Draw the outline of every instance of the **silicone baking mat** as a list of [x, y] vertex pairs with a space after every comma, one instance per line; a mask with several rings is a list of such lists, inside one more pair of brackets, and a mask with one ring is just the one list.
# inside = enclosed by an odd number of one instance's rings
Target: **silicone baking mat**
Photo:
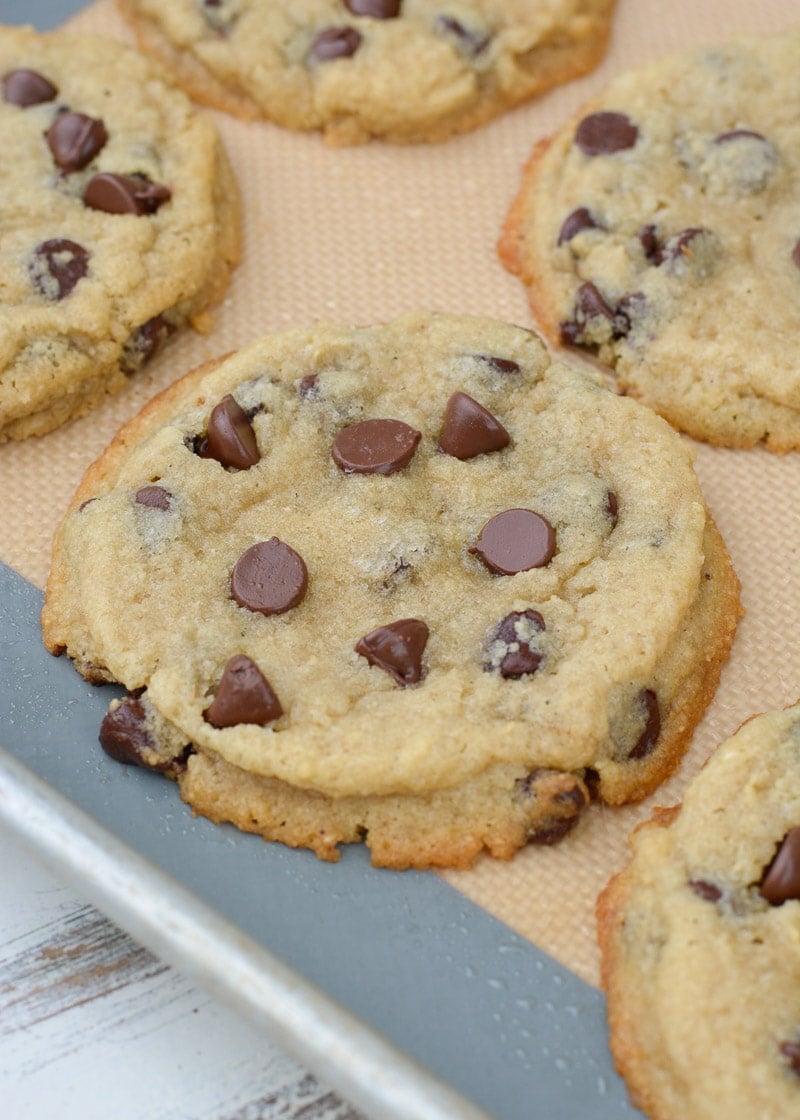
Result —
[[[619, 0], [610, 52], [600, 68], [471, 134], [434, 146], [398, 147], [377, 142], [357, 149], [329, 149], [314, 135], [292, 134], [265, 123], [243, 123], [214, 113], [241, 185], [246, 225], [244, 257], [209, 335], [183, 334], [121, 394], [92, 415], [42, 439], [0, 447], [0, 477], [6, 514], [0, 540], [0, 558], [38, 587], [46, 578], [51, 535], [78, 479], [117, 428], [154, 393], [194, 365], [269, 331], [325, 319], [358, 324], [383, 320], [417, 306], [493, 316], [533, 325], [521, 285], [498, 264], [495, 247], [503, 217], [520, 181], [520, 170], [535, 141], [548, 133], [619, 71], [684, 45], [716, 42], [735, 31], [779, 31], [798, 19], [786, 0], [767, 0], [757, 5], [719, 0], [694, 5], [686, 0]], [[485, 859], [469, 872], [401, 877], [404, 891], [414, 882], [448, 883], [457, 890], [440, 896], [474, 902], [464, 913], [491, 916], [517, 935], [514, 945], [541, 948], [571, 971], [592, 985], [598, 982], [593, 910], [596, 893], [625, 859], [627, 833], [657, 805], [674, 803], [715, 745], [754, 712], [795, 702], [800, 692], [800, 650], [793, 636], [800, 623], [797, 555], [800, 544], [800, 456], [773, 457], [762, 451], [733, 452], [697, 445], [697, 467], [707, 502], [727, 544], [742, 582], [746, 612], [717, 694], [677, 775], [643, 805], [613, 810], [593, 806], [574, 833], [554, 848], [529, 847], [507, 865]], [[496, 1031], [508, 1033], [506, 1050], [527, 1053], [524, 1004], [536, 998], [510, 989], [497, 1015]], [[111, 3], [105, 0], [82, 11], [71, 23], [76, 28], [131, 40]], [[70, 4], [40, 2], [41, 8], [27, 6], [18, 16], [46, 23]], [[303, 861], [303, 853], [272, 855], [268, 858]], [[336, 870], [324, 878], [330, 892], [337, 891]], [[135, 798], [140, 778], [127, 780], [128, 795]], [[214, 835], [197, 824], [207, 844]]]

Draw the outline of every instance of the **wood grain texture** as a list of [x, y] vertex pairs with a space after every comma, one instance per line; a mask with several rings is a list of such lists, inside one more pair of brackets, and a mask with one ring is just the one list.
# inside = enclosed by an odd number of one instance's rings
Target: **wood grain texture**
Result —
[[57, 1114], [61, 1120], [284, 1120], [363, 1120], [359, 1114], [273, 1045], [162, 962], [75, 895], [22, 850], [8, 834], [0, 833], [0, 1098], [1, 1120], [43, 1120]]

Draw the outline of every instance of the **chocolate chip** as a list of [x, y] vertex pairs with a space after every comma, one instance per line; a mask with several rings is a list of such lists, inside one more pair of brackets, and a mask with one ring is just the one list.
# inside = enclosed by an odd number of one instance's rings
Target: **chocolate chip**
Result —
[[510, 438], [506, 429], [486, 408], [465, 393], [458, 391], [453, 393], [446, 404], [443, 429], [439, 441], [439, 448], [445, 453], [460, 460], [465, 460], [481, 454], [502, 449], [508, 445]]
[[697, 237], [708, 233], [703, 227], [693, 227], [682, 230], [667, 241], [663, 251], [663, 259], [674, 260], [682, 256], [687, 256], [691, 254], [691, 242]]
[[656, 693], [650, 689], [642, 689], [638, 695], [638, 702], [641, 707], [644, 720], [644, 726], [633, 748], [628, 755], [629, 759], [641, 759], [649, 755], [655, 747], [661, 730], [661, 715]]
[[166, 488], [156, 485], [150, 485], [141, 488], [136, 492], [135, 497], [136, 503], [151, 508], [157, 509], [163, 511], [168, 511], [171, 507], [171, 500], [173, 496]]
[[388, 19], [397, 17], [400, 12], [401, 0], [345, 0], [345, 5], [352, 14], [359, 16], [364, 16], [379, 19]]
[[605, 228], [598, 222], [586, 207], [580, 207], [571, 212], [564, 221], [558, 236], [557, 244], [561, 245], [569, 241], [582, 231], [589, 229], [601, 229]]
[[505, 679], [517, 680], [536, 671], [541, 663], [543, 655], [531, 645], [535, 635], [545, 631], [545, 623], [541, 614], [532, 608], [521, 612], [512, 612], [505, 616], [496, 627], [489, 649], [489, 659], [485, 666], [486, 670], [496, 670]]
[[615, 526], [618, 518], [618, 501], [616, 493], [610, 490], [606, 494], [605, 511], [607, 515], [612, 521]]
[[310, 55], [316, 60], [321, 62], [350, 57], [356, 53], [362, 42], [362, 35], [354, 27], [330, 27], [322, 30], [318, 33], [311, 46]]
[[145, 711], [140, 699], [129, 695], [119, 705], [108, 712], [102, 721], [99, 734], [100, 743], [106, 753], [115, 760], [124, 764], [150, 768], [145, 752], [154, 748], [154, 744], [146, 725]]
[[46, 241], [36, 246], [29, 264], [29, 273], [34, 285], [41, 294], [52, 300], [61, 300], [70, 294], [79, 280], [87, 274], [90, 255], [84, 247], [72, 240], [59, 238]]
[[9, 103], [22, 108], [51, 101], [55, 98], [58, 92], [57, 87], [45, 77], [38, 72], [28, 69], [18, 69], [5, 73], [2, 78], [2, 86], [4, 99]]
[[354, 424], [342, 429], [336, 437], [332, 447], [332, 456], [337, 465], [346, 473], [373, 474], [389, 475], [402, 469], [410, 463], [422, 434], [401, 421], [392, 419], [373, 419]]
[[477, 554], [488, 569], [497, 574], [510, 575], [547, 565], [555, 551], [555, 534], [549, 522], [534, 511], [526, 509], [511, 509], [502, 512], [489, 520], [484, 526], [477, 540], [469, 549], [470, 553]]
[[583, 118], [576, 131], [575, 141], [579, 148], [589, 157], [605, 154], [610, 154], [633, 147], [638, 140], [638, 129], [626, 115], [618, 112], [601, 111]]
[[163, 316], [158, 314], [134, 330], [124, 344], [120, 363], [123, 373], [130, 375], [134, 374], [156, 355], [172, 332], [174, 328]]
[[485, 362], [504, 375], [511, 375], [521, 373], [521, 368], [517, 361], [492, 355], [479, 355], [480, 359]]
[[214, 459], [225, 466], [245, 470], [259, 462], [260, 456], [254, 431], [247, 415], [231, 394], [227, 394], [210, 414], [206, 436], [199, 451], [201, 457]]
[[743, 138], [748, 138], [765, 143], [769, 143], [763, 134], [749, 129], [735, 129], [719, 135], [715, 137], [713, 142], [716, 144], [723, 144]]
[[225, 728], [242, 724], [253, 724], [264, 726], [277, 719], [284, 713], [276, 694], [253, 660], [244, 655], [235, 655], [227, 661], [213, 701], [203, 713], [205, 720], [216, 728]]
[[76, 171], [86, 167], [105, 145], [109, 137], [102, 119], [95, 119], [81, 113], [66, 110], [57, 116], [45, 135], [46, 140], [56, 163], [61, 169], [68, 173]]
[[300, 381], [298, 389], [299, 395], [305, 399], [317, 399], [319, 395], [318, 384], [319, 378], [317, 374], [311, 374], [303, 377]]
[[638, 237], [646, 258], [651, 263], [657, 266], [661, 264], [663, 259], [663, 247], [658, 237], [657, 228], [654, 224], [649, 224], [642, 227], [639, 231]]
[[491, 36], [482, 30], [474, 30], [467, 27], [453, 16], [441, 15], [436, 18], [434, 26], [439, 31], [454, 38], [462, 51], [474, 57], [483, 51], [490, 41]]
[[400, 685], [404, 687], [418, 682], [422, 676], [422, 658], [429, 635], [429, 627], [418, 619], [408, 618], [389, 623], [368, 633], [356, 643], [355, 650], [372, 665], [383, 669]]
[[788, 1063], [793, 1072], [800, 1075], [800, 1043], [795, 1041], [788, 1040], [780, 1043], [779, 1046], [780, 1053], [788, 1060]]
[[526, 839], [530, 843], [551, 845], [559, 841], [573, 829], [589, 800], [588, 792], [581, 780], [571, 773], [547, 768], [540, 768], [515, 782], [514, 800], [530, 803], [535, 814], [527, 832]]
[[792, 252], [792, 258], [793, 262], [798, 269], [800, 269], [800, 238], [795, 244], [794, 248]]
[[306, 565], [298, 553], [275, 536], [266, 541], [256, 543], [244, 552], [234, 566], [231, 579], [231, 592], [236, 602], [244, 608], [266, 615], [281, 614], [302, 602], [308, 586], [308, 575]]
[[152, 182], [144, 176], [136, 175], [124, 175], [107, 172], [102, 172], [91, 177], [83, 193], [83, 201], [88, 207], [104, 212], [116, 214], [151, 215], [164, 203], [172, 197], [169, 187]]
[[[576, 345], [582, 342], [586, 326], [593, 319], [606, 319], [610, 325], [612, 336], [616, 338], [624, 337], [630, 330], [631, 320], [623, 305], [617, 308], [611, 306], [592, 282], [587, 281], [580, 286], [576, 294], [573, 320], [562, 323], [560, 329], [562, 342], [569, 345]], [[633, 296], [624, 298], [633, 300]]]
[[774, 858], [766, 870], [760, 885], [760, 894], [772, 905], [779, 905], [788, 900], [800, 900], [800, 826], [790, 829], [783, 839]]
[[705, 880], [689, 880], [689, 886], [694, 893], [701, 899], [714, 903], [720, 900], [723, 896], [723, 892], [719, 887], [712, 883]]

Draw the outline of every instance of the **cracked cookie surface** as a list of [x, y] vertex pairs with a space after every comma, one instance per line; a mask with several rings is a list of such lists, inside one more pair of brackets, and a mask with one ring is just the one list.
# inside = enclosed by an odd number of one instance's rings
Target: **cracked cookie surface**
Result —
[[614, 0], [449, 0], [303, 0], [288, 5], [261, 0], [119, 0], [122, 12], [132, 21], [142, 47], [167, 60], [177, 77], [196, 99], [245, 117], [262, 117], [293, 129], [322, 130], [332, 144], [353, 144], [378, 136], [398, 141], [434, 141], [476, 127], [508, 108], [592, 68], [605, 52]]
[[608, 885], [597, 906], [613, 1053], [636, 1104], [657, 1120], [701, 1120], [722, 1114], [736, 1120], [782, 1120], [800, 1113], [800, 798], [797, 779], [800, 762], [800, 707], [754, 717], [718, 749], [687, 790], [682, 807], [661, 810], [632, 836], [632, 862]]
[[181, 379], [126, 426], [86, 476], [58, 534], [43, 615], [45, 642], [54, 653], [65, 650], [88, 679], [120, 681], [131, 693], [104, 731], [112, 752], [176, 773], [186, 800], [207, 814], [335, 859], [337, 843], [366, 837], [375, 862], [392, 866], [468, 865], [484, 847], [503, 858], [531, 839], [551, 843], [570, 829], [592, 796], [615, 804], [643, 796], [674, 768], [713, 690], [738, 618], [738, 584], [699, 491], [688, 446], [648, 409], [610, 393], [596, 375], [553, 363], [532, 331], [488, 320], [419, 312], [381, 326], [357, 329], [326, 325], [271, 336]]
[[760, 443], [777, 452], [800, 448], [800, 369], [796, 345], [800, 324], [800, 98], [795, 77], [800, 59], [800, 31], [791, 30], [777, 36], [742, 36], [725, 45], [676, 54], [618, 77], [549, 141], [542, 141], [533, 152], [500, 241], [501, 259], [526, 284], [535, 316], [551, 342], [584, 347], [613, 370], [619, 384], [687, 433], [715, 444], [745, 448]]
[[166, 78], [160, 68], [132, 50], [109, 41], [64, 33], [38, 34], [27, 28], [0, 27], [0, 124], [8, 155], [0, 182], [0, 268], [4, 282], [0, 294], [0, 440], [44, 434], [69, 419], [86, 413], [117, 390], [187, 321], [201, 325], [204, 308], [222, 295], [239, 252], [239, 203], [234, 180], [215, 129]]

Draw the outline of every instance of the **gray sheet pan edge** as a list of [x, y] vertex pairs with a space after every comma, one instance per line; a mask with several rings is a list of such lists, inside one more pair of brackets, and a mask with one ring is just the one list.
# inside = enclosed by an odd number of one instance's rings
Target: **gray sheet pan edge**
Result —
[[608, 1057], [603, 996], [433, 874], [372, 869], [363, 846], [348, 846], [339, 865], [192, 816], [172, 784], [159, 776], [112, 762], [97, 746], [97, 729], [113, 690], [86, 685], [66, 658], [52, 658], [40, 643], [41, 592], [0, 563], [0, 788], [0, 819], [89, 898], [144, 943], [270, 1033], [326, 1081], [377, 1120], [442, 1120], [446, 1117], [478, 1118], [481, 1107], [497, 1119], [614, 1120], [635, 1115]]

